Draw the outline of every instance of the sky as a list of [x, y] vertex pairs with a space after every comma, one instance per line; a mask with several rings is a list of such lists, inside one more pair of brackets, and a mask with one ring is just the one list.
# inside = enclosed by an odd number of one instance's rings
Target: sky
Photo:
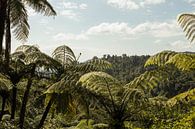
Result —
[[77, 56], [81, 53], [80, 61], [84, 61], [96, 56], [101, 57], [105, 54], [116, 55], [120, 55], [124, 54], [131, 55], [152, 55], [164, 50], [183, 51], [195, 51], [195, 44], [191, 44], [185, 37], [185, 35], [180, 27], [177, 23], [177, 16], [182, 13], [195, 13], [195, 0], [48, 0], [53, 6], [57, 13], [57, 16], [47, 17], [34, 12], [30, 7], [27, 7], [29, 17], [30, 33], [28, 40], [26, 42], [16, 41], [13, 36], [12, 43], [12, 52], [20, 45], [25, 44], [36, 45], [45, 53], [51, 55], [55, 48], [61, 45], [67, 45], [74, 51], [76, 56]]

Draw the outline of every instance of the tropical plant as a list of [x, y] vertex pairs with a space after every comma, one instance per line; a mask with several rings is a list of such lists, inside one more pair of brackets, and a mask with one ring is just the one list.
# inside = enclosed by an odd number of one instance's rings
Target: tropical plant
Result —
[[102, 72], [91, 72], [84, 75], [79, 79], [78, 84], [80, 84], [80, 90], [87, 95], [90, 96], [90, 99], [95, 99], [99, 106], [101, 105], [109, 116], [107, 123], [109, 129], [119, 129], [125, 128], [124, 126], [124, 122], [127, 121], [139, 121], [141, 118], [141, 113], [143, 110], [144, 107], [145, 109], [147, 98], [146, 100], [145, 95], [143, 91], [138, 89], [130, 88], [124, 88], [118, 80], [107, 74]]
[[[28, 23], [28, 18], [27, 11], [25, 7], [25, 5], [27, 5], [31, 7], [37, 12], [43, 13], [44, 15], [49, 16], [55, 16], [56, 14], [56, 13], [53, 8], [49, 3], [47, 0], [36, 0], [38, 1], [30, 0], [19, 1], [17, 0], [8, 0], [5, 5], [1, 7], [5, 8], [6, 12], [4, 12], [5, 18], [2, 18], [2, 22], [4, 22], [4, 28], [1, 29], [6, 30], [5, 33], [6, 33], [5, 36], [5, 56], [6, 64], [9, 64], [9, 61], [10, 57], [9, 57], [11, 50], [11, 28], [13, 29], [13, 33], [15, 34], [16, 39], [21, 40], [25, 40], [28, 38], [29, 30], [30, 27]], [[2, 48], [3, 41], [2, 39], [1, 45]], [[4, 34], [2, 34], [2, 38], [3, 38]]]
[[[66, 112], [69, 107], [72, 106], [70, 99], [71, 99], [72, 94], [70, 94], [75, 92], [75, 87], [77, 82], [82, 75], [91, 71], [97, 71], [106, 69], [111, 67], [111, 65], [109, 62], [97, 59], [92, 60], [84, 62], [85, 63], [80, 63], [73, 59], [76, 59], [71, 49], [64, 45], [64, 46], [59, 47], [55, 50], [53, 55], [56, 55], [53, 57], [57, 59], [57, 61], [61, 62], [63, 66], [64, 68], [63, 73], [61, 73], [61, 79], [56, 83], [49, 87], [49, 88], [45, 93], [47, 97], [46, 96], [46, 101], [47, 105], [45, 111], [39, 124], [37, 128], [41, 128], [47, 116], [52, 105], [56, 105], [56, 109], [59, 113], [61, 109], [61, 111]], [[66, 53], [70, 54], [68, 56], [64, 56], [65, 54]], [[63, 55], [61, 56], [56, 56], [58, 55]], [[66, 65], [66, 67], [64, 67], [65, 63]]]
[[21, 110], [20, 111], [20, 128], [23, 128], [24, 119], [26, 110], [26, 107], [30, 90], [31, 88], [33, 78], [36, 74], [36, 73], [40, 71], [40, 69], [45, 72], [49, 71], [51, 73], [55, 73], [61, 66], [61, 64], [56, 61], [52, 58], [45, 54], [41, 52], [40, 51], [37, 47], [33, 46], [32, 46], [24, 45], [26, 46], [21, 46], [15, 50], [18, 52], [22, 53], [23, 51], [24, 59], [21, 60], [23, 61], [25, 65], [30, 66], [30, 71], [29, 71], [27, 76], [28, 80], [26, 87], [26, 89], [24, 93]]

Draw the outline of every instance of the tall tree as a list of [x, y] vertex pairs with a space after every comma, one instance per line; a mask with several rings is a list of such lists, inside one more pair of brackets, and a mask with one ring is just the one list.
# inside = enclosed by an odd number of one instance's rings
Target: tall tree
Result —
[[[5, 47], [6, 45], [5, 55], [6, 63], [9, 64], [9, 60], [10, 56], [9, 57], [11, 50], [11, 33], [10, 29], [12, 28], [13, 30], [14, 36], [15, 34], [16, 39], [25, 41], [28, 37], [30, 27], [28, 23], [28, 18], [27, 11], [25, 7], [25, 5], [27, 5], [34, 9], [36, 12], [44, 14], [46, 16], [55, 16], [56, 14], [55, 10], [53, 8], [47, 0], [25, 0], [21, 1], [17, 0], [8, 0], [6, 4], [5, 5], [5, 15], [2, 14], [2, 18], [4, 16], [5, 18], [4, 23], [2, 20], [4, 26], [3, 30], [7, 30], [6, 31], [5, 37], [6, 35]], [[3, 37], [4, 33], [1, 34], [1, 31], [0, 34], [0, 40], [2, 35], [2, 39]], [[1, 48], [3, 44], [3, 39], [2, 43]], [[6, 25], [6, 29], [5, 28], [5, 23]], [[1, 49], [0, 47], [0, 51], [1, 53]], [[2, 9], [4, 9], [3, 7]]]

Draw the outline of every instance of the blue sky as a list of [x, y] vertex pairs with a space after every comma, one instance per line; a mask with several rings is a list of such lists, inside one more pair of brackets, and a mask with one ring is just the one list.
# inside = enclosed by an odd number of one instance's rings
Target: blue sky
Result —
[[[50, 55], [56, 47], [62, 45], [67, 45], [73, 49], [77, 56], [81, 51], [82, 55], [80, 59], [82, 61], [92, 58], [94, 56], [102, 57], [103, 54], [120, 55], [124, 53], [128, 55], [133, 55], [154, 54], [160, 51], [166, 50], [185, 51], [195, 51], [195, 44], [191, 44], [186, 40], [185, 35], [177, 23], [177, 15], [183, 12], [188, 12], [193, 13], [195, 10], [195, 0], [48, 0], [57, 12], [57, 17], [46, 17], [36, 13], [28, 7], [29, 21], [31, 27], [28, 41], [22, 44], [31, 44], [38, 45], [42, 51]], [[13, 50], [22, 43], [13, 39], [12, 51]]]

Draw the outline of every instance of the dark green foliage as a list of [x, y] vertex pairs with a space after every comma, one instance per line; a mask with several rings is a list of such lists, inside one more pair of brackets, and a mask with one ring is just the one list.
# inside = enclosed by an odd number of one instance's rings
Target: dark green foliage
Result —
[[[128, 129], [137, 128], [141, 129], [150, 128], [177, 128], [193, 128], [194, 115], [194, 99], [195, 77], [193, 62], [194, 53], [181, 53], [165, 51], [151, 57], [147, 56], [136, 56], [128, 57], [124, 54], [123, 57], [112, 56], [104, 56], [104, 60], [96, 58], [85, 62], [78, 62], [72, 50], [66, 46], [59, 46], [66, 49], [55, 50], [58, 56], [53, 58], [43, 53], [35, 46], [24, 45], [17, 48], [15, 52], [11, 55], [11, 59], [9, 72], [2, 71], [0, 77], [1, 86], [0, 87], [0, 108], [1, 128], [27, 128], [38, 129], [42, 127], [46, 129], [51, 128], [99, 129]], [[102, 71], [106, 71], [114, 74], [112, 76]], [[112, 64], [105, 60], [109, 60], [115, 62]], [[128, 76], [128, 71], [133, 73]], [[16, 97], [13, 99], [14, 93]], [[115, 78], [122, 78], [120, 80]], [[13, 111], [15, 115], [13, 118]]]
[[144, 65], [146, 61], [150, 56], [128, 56], [125, 54], [121, 55], [123, 56], [112, 55], [114, 56], [106, 55], [104, 55], [102, 59], [105, 60], [109, 61], [113, 66], [112, 69], [110, 69], [106, 70], [106, 72], [120, 80], [125, 83], [127, 83], [134, 79], [136, 77], [137, 77], [144, 72], [145, 72]]

